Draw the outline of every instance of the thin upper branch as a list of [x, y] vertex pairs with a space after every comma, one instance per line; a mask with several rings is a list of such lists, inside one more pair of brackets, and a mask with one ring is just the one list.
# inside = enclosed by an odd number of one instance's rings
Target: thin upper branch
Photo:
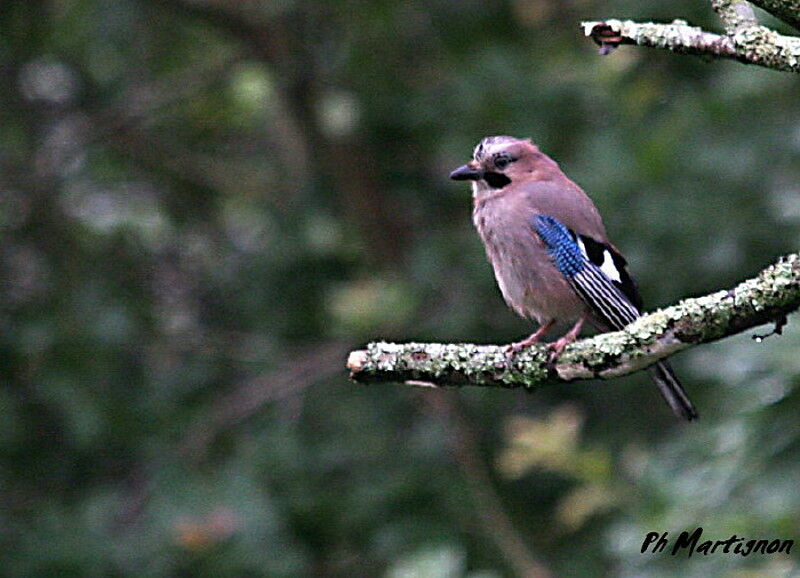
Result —
[[729, 37], [705, 31], [699, 27], [689, 26], [686, 21], [676, 20], [669, 24], [643, 23], [610, 19], [610, 20], [582, 23], [585, 35], [593, 39], [606, 53], [620, 44], [632, 44], [665, 49], [680, 53], [739, 59], [733, 42]]
[[800, 69], [800, 38], [782, 35], [766, 27], [753, 24], [744, 14], [739, 14], [734, 8], [724, 11], [727, 26], [732, 29], [732, 33], [721, 35], [706, 31], [699, 27], [689, 26], [685, 21], [676, 20], [669, 24], [651, 23], [640, 23], [628, 20], [623, 21], [614, 19], [582, 23], [585, 35], [593, 39], [601, 48], [601, 52], [606, 54], [621, 44], [629, 44], [666, 49], [678, 53], [725, 58], [778, 70], [799, 73]]
[[361, 382], [403, 382], [415, 385], [468, 385], [535, 388], [541, 385], [583, 379], [616, 377], [637, 371], [677, 352], [698, 344], [717, 340], [772, 321], [778, 332], [786, 315], [800, 308], [800, 254], [795, 253], [781, 259], [754, 278], [741, 283], [734, 288], [697, 298], [686, 299], [673, 306], [645, 315], [622, 331], [603, 334], [577, 342], [567, 347], [555, 365], [548, 362], [549, 351], [545, 345], [531, 347], [508, 359], [505, 346], [496, 345], [372, 342], [365, 349], [351, 352], [347, 364], [352, 379]]

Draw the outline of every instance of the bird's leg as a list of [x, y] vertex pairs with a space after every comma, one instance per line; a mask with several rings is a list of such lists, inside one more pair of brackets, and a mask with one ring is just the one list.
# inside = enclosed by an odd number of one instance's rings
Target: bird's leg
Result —
[[586, 316], [581, 316], [577, 321], [573, 327], [569, 331], [556, 341], [548, 345], [551, 350], [550, 361], [552, 363], [559, 357], [567, 345], [575, 341], [582, 328], [582, 327], [586, 320]]
[[535, 332], [525, 339], [519, 342], [513, 343], [508, 346], [506, 351], [507, 355], [511, 356], [528, 347], [533, 344], [537, 343], [544, 334], [554, 325], [555, 321], [554, 318], [546, 323], [541, 325]]

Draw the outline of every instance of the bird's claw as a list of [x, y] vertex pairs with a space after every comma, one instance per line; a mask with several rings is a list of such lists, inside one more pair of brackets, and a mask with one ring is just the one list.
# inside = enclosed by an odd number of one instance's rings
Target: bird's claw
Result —
[[567, 345], [575, 341], [575, 338], [571, 338], [571, 339], [566, 336], [560, 338], [556, 341], [548, 344], [548, 348], [550, 349], [550, 354], [548, 360], [550, 364], [554, 363], [563, 352]]
[[[550, 351], [548, 358], [548, 363], [554, 363], [563, 352], [567, 345], [575, 341], [575, 337], [568, 336], [564, 336], [553, 342], [545, 344]], [[521, 351], [539, 342], [539, 338], [533, 339], [529, 338], [524, 340], [510, 344], [505, 348], [506, 357], [510, 360]]]
[[505, 348], [505, 352], [507, 359], [512, 360], [516, 354], [525, 349], [531, 345], [537, 342], [539, 340], [531, 340], [530, 338], [521, 341], [510, 344]]
[[511, 344], [506, 347], [506, 357], [510, 360], [518, 353], [524, 349], [528, 348], [530, 346], [539, 342], [541, 338], [555, 322], [552, 320], [540, 326], [538, 330], [525, 339]]

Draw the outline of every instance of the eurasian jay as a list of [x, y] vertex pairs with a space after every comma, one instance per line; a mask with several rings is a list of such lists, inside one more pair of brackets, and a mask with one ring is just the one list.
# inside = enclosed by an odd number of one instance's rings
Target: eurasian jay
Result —
[[[620, 330], [641, 315], [642, 302], [635, 282], [627, 272], [625, 259], [609, 241], [599, 212], [585, 192], [562, 172], [557, 164], [529, 141], [506, 136], [485, 137], [475, 148], [472, 161], [454, 170], [449, 178], [472, 181], [473, 201], [473, 221], [483, 242], [501, 292], [508, 305], [521, 316], [537, 321], [540, 328], [526, 339], [508, 346], [511, 355], [536, 342], [556, 323], [575, 323], [566, 334], [551, 345], [553, 360], [576, 338], [586, 320], [602, 331]], [[690, 421], [697, 418], [698, 414], [668, 363], [660, 360], [648, 370], [664, 398], [677, 416]]]

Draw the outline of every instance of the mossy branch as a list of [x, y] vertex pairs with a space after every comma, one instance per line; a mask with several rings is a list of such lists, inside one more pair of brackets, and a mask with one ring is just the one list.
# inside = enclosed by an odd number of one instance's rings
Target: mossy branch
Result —
[[[731, 59], [776, 70], [800, 73], [800, 38], [781, 34], [757, 23], [751, 5], [741, 0], [712, 0], [711, 5], [721, 18], [726, 30], [726, 34], [718, 34], [695, 27], [682, 20], [675, 20], [671, 23], [638, 22], [612, 19], [582, 23], [585, 35], [593, 39], [601, 48], [601, 54], [608, 54], [619, 45], [628, 44], [666, 49], [678, 53]], [[800, 21], [799, 0], [762, 0], [752, 2], [757, 5], [769, 5], [769, 10], [788, 23], [795, 25]]]
[[719, 291], [702, 297], [686, 299], [674, 305], [645, 315], [622, 331], [602, 334], [570, 344], [554, 365], [548, 362], [549, 351], [545, 345], [533, 346], [508, 359], [504, 345], [371, 342], [366, 349], [351, 352], [347, 364], [352, 379], [359, 382], [399, 382], [424, 386], [469, 385], [512, 388], [521, 387], [532, 389], [543, 385], [582, 379], [611, 378], [635, 372], [675, 353], [696, 345], [717, 340], [774, 321], [778, 334], [787, 315], [800, 307], [800, 254], [794, 253], [781, 259], [754, 278], [743, 282], [732, 289]]

